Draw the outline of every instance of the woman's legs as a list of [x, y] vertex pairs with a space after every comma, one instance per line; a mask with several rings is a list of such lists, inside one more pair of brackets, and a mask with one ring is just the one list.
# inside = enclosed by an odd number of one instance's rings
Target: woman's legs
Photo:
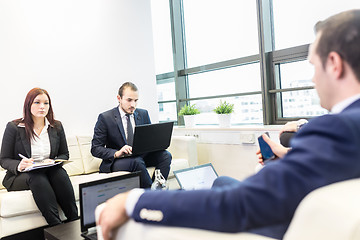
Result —
[[63, 211], [68, 221], [70, 221], [78, 219], [78, 210], [76, 204], [73, 187], [66, 171], [60, 166], [52, 167], [47, 169], [46, 174], [54, 192], [58, 203]]
[[17, 176], [9, 190], [10, 191], [31, 190], [36, 204], [39, 209], [49, 225], [51, 226], [56, 225], [61, 223], [59, 216], [57, 205], [56, 197], [54, 192], [50, 184], [46, 175], [40, 170], [35, 171], [26, 173], [22, 173]]

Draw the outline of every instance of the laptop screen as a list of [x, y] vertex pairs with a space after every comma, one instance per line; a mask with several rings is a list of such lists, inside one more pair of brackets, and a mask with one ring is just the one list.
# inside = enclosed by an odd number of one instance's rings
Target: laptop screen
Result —
[[181, 189], [188, 190], [205, 189], [209, 189], [211, 188], [214, 181], [218, 176], [216, 172], [211, 163], [201, 165], [189, 168], [176, 171], [174, 171], [174, 174], [179, 184]]
[[133, 155], [137, 155], [145, 153], [152, 152], [160, 150], [164, 150], [168, 148], [170, 144], [173, 128], [174, 122], [164, 122], [162, 123], [147, 124], [136, 126], [135, 125], [134, 139], [133, 143], [132, 150]]
[[81, 232], [85, 232], [90, 228], [96, 226], [95, 217], [95, 208], [100, 204], [104, 202], [110, 198], [120, 193], [128, 191], [132, 189], [140, 187], [140, 172], [131, 173], [122, 175], [99, 180], [89, 182], [85, 183], [79, 185], [80, 206], [80, 210]]

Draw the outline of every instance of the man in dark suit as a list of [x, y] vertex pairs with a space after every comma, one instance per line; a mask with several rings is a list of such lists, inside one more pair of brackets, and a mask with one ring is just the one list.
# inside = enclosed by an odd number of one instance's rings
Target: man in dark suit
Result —
[[[271, 162], [257, 173], [241, 182], [220, 177], [215, 183], [213, 189], [209, 190], [187, 191], [170, 191], [162, 192], [133, 190], [127, 193], [118, 195], [108, 201], [100, 217], [99, 222], [105, 240], [107, 240], [111, 229], [121, 225], [130, 217], [141, 222], [164, 225], [196, 228], [227, 232], [249, 231], [277, 238], [282, 238], [300, 201], [310, 192], [320, 187], [341, 181], [360, 177], [360, 21], [360, 9], [341, 13], [316, 24], [317, 36], [309, 51], [309, 59], [315, 69], [313, 80], [320, 99], [320, 105], [332, 113], [313, 119], [299, 130], [291, 143], [292, 148], [281, 160]], [[275, 154], [278, 146], [263, 135]]]
[[139, 96], [137, 87], [132, 82], [125, 82], [119, 89], [117, 97], [119, 106], [100, 114], [94, 129], [94, 134], [92, 142], [91, 152], [93, 156], [103, 159], [100, 168], [100, 172], [108, 173], [118, 171], [141, 171], [141, 181], [140, 185], [143, 189], [151, 187], [152, 181], [147, 171], [146, 167], [153, 166], [161, 171], [162, 175], [167, 179], [169, 173], [171, 161], [171, 154], [166, 150], [147, 153], [139, 156], [127, 157], [123, 156], [132, 153], [133, 132], [136, 125], [142, 125], [151, 123], [147, 110], [136, 108]]

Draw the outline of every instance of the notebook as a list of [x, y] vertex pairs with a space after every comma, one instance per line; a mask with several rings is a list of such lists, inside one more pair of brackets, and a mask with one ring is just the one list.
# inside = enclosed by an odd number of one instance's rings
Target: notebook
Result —
[[212, 164], [208, 162], [208, 164], [201, 165], [184, 169], [175, 171], [173, 172], [179, 185], [181, 189], [188, 190], [206, 189], [210, 189], [214, 181], [218, 176]]
[[140, 171], [131, 173], [99, 180], [83, 183], [79, 185], [80, 209], [81, 236], [87, 239], [97, 239], [95, 216], [95, 208], [100, 204], [104, 202], [108, 199], [120, 193], [128, 191], [132, 189], [140, 187]]
[[123, 157], [133, 156], [155, 151], [164, 150], [168, 148], [170, 144], [173, 128], [174, 122], [166, 122], [162, 123], [148, 124], [143, 125], [135, 126], [133, 143], [132, 150], [132, 154], [123, 155]]

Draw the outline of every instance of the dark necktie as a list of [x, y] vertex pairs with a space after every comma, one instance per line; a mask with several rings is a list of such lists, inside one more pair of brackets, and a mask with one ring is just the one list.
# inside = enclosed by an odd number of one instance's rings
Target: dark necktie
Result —
[[133, 136], [134, 138], [132, 125], [130, 119], [131, 114], [126, 114], [127, 122], [127, 141], [129, 146], [132, 146], [133, 142]]

